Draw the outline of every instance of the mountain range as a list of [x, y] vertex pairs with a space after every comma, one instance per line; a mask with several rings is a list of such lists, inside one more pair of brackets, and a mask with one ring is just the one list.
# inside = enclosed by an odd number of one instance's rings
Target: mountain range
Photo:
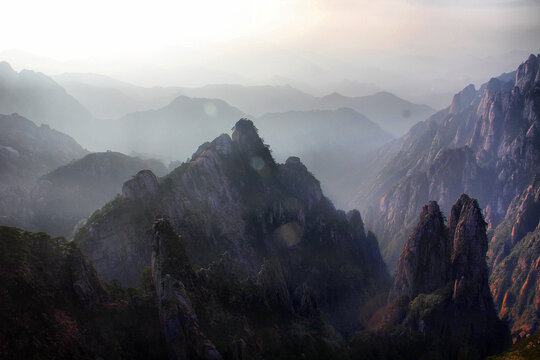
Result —
[[370, 173], [359, 183], [357, 193], [350, 206], [365, 209], [365, 221], [381, 238], [381, 246], [386, 261], [392, 269], [397, 262], [401, 249], [414, 225], [416, 214], [427, 201], [435, 199], [447, 214], [453, 202], [462, 192], [477, 197], [484, 210], [490, 229], [494, 228], [502, 221], [513, 198], [523, 191], [540, 168], [538, 84], [540, 79], [538, 57], [532, 55], [514, 72], [492, 79], [477, 90], [471, 85], [456, 94], [450, 106], [413, 127], [406, 135], [368, 156], [367, 166], [378, 170]]
[[[455, 95], [450, 106], [438, 112], [406, 102], [386, 92], [355, 98], [334, 94], [318, 98], [287, 86], [252, 86], [210, 85], [199, 88], [143, 88], [93, 74], [67, 74], [54, 78], [86, 100], [79, 103], [52, 79], [34, 72], [15, 72], [5, 63], [0, 64], [2, 107], [29, 115], [0, 115], [0, 296], [0, 354], [1, 358], [266, 359], [435, 359], [536, 358], [540, 316], [540, 55], [530, 55], [514, 72], [501, 74], [477, 88], [471, 84]], [[134, 157], [115, 151], [89, 152], [76, 141], [80, 136], [96, 146], [110, 144]], [[86, 101], [104, 114], [132, 112], [100, 121], [84, 109]], [[38, 123], [48, 118], [68, 134]], [[148, 154], [159, 154], [171, 162], [168, 167]], [[412, 124], [424, 109], [428, 119]], [[333, 204], [346, 204], [346, 212]]]
[[33, 121], [38, 125], [45, 124], [55, 129], [69, 134], [79, 140], [86, 140], [85, 143], [91, 143], [98, 136], [93, 131], [97, 121], [90, 112], [51, 78], [43, 74], [29, 70], [14, 71], [7, 62], [0, 62], [0, 113], [5, 114], [16, 113]]
[[158, 87], [150, 88], [138, 87], [96, 74], [64, 74], [53, 77], [97, 117], [116, 118], [132, 112], [155, 109], [161, 107], [180, 95], [196, 98], [220, 99], [248, 114], [259, 117], [267, 113], [318, 110], [334, 110], [344, 107], [351, 108], [370, 118], [385, 130], [397, 136], [404, 134], [411, 126], [435, 112], [432, 107], [412, 103], [387, 92], [382, 92], [375, 88], [372, 94], [360, 96], [346, 96], [335, 92], [325, 96], [316, 96], [306, 93], [288, 85], [249, 86], [229, 84], [216, 84], [196, 88], [178, 87]]

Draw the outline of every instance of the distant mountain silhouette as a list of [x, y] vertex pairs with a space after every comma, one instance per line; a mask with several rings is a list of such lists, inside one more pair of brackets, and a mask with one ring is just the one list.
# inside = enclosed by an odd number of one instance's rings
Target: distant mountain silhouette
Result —
[[347, 181], [345, 174], [349, 173], [351, 168], [357, 167], [357, 162], [361, 155], [391, 140], [392, 136], [365, 116], [350, 108], [341, 108], [336, 110], [324, 110], [292, 111], [280, 113], [269, 113], [258, 118], [257, 122], [261, 136], [269, 143], [273, 144], [272, 148], [274, 154], [279, 161], [283, 161], [292, 154], [299, 156], [306, 165], [321, 182], [323, 188], [332, 200], [338, 199], [343, 183]]
[[67, 92], [73, 96], [91, 112], [95, 117], [106, 119], [115, 119], [136, 111], [142, 111], [160, 108], [166, 105], [179, 95], [181, 89], [173, 87], [142, 87], [123, 82], [103, 75], [88, 73], [66, 73], [53, 77], [57, 82], [65, 88]]
[[0, 112], [5, 114], [18, 113], [39, 125], [43, 123], [77, 138], [77, 140], [87, 146], [94, 134], [89, 130], [95, 125], [96, 119], [74, 98], [52, 79], [44, 74], [28, 70], [17, 72], [12, 69], [8, 63], [0, 61]]
[[179, 96], [167, 105], [159, 109], [132, 113], [125, 116], [114, 122], [113, 132], [116, 136], [111, 142], [116, 144], [121, 149], [144, 153], [161, 154], [165, 156], [182, 160], [190, 156], [193, 149], [209, 137], [218, 135], [229, 130], [239, 118], [246, 116], [243, 112], [218, 99], [200, 98], [191, 98], [184, 96]]
[[260, 116], [266, 113], [281, 112], [296, 110], [333, 110], [345, 107], [353, 109], [367, 116], [385, 130], [399, 136], [403, 134], [414, 124], [425, 119], [436, 111], [425, 105], [413, 104], [394, 95], [386, 92], [382, 92], [367, 96], [359, 97], [348, 97], [335, 92], [320, 98], [302, 92], [289, 86], [252, 86], [230, 85], [208, 85], [200, 88], [183, 88], [182, 92], [188, 96], [219, 98], [255, 116]]
[[17, 114], [10, 115], [0, 115], [0, 190], [13, 186], [28, 186], [35, 183], [36, 178], [72, 161], [80, 158], [89, 153], [72, 138], [45, 125], [37, 126], [31, 121]]

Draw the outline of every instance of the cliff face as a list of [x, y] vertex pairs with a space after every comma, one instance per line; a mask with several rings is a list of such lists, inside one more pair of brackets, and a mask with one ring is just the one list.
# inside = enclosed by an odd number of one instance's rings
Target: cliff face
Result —
[[[149, 264], [151, 246], [145, 235], [156, 215], [167, 217], [174, 231], [181, 235], [189, 263], [206, 268], [226, 253], [238, 263], [233, 272], [240, 278], [256, 278], [263, 294], [263, 301], [270, 306], [285, 307], [290, 313], [311, 312], [314, 304], [328, 315], [330, 322], [345, 333], [357, 329], [365, 318], [362, 305], [369, 297], [384, 292], [388, 284], [388, 277], [373, 234], [365, 234], [359, 213], [346, 214], [335, 209], [322, 193], [319, 183], [307, 170], [298, 158], [289, 158], [284, 165], [275, 163], [268, 148], [264, 145], [251, 121], [242, 119], [236, 124], [232, 137], [222, 135], [210, 143], [201, 145], [190, 162], [184, 164], [159, 181], [159, 191], [149, 193], [147, 197], [129, 196], [116, 199], [94, 214], [75, 236], [75, 240], [95, 265], [98, 272], [105, 279], [119, 278], [124, 284], [133, 284], [144, 266]], [[125, 189], [142, 188], [143, 179], [138, 176], [131, 180], [142, 184], [126, 184]]]
[[375, 318], [380, 331], [394, 342], [400, 338], [391, 338], [404, 329], [410, 340], [407, 344], [411, 354], [400, 356], [404, 358], [482, 359], [487, 355], [503, 350], [510, 340], [509, 334], [505, 324], [498, 319], [488, 285], [488, 271], [485, 259], [487, 248], [486, 223], [476, 200], [463, 194], [452, 208], [448, 221], [444, 225], [444, 219], [436, 202], [431, 202], [423, 208], [419, 221], [405, 246], [400, 258], [393, 288], [389, 297], [389, 305], [382, 309]]
[[152, 262], [152, 272], [159, 303], [159, 312], [163, 333], [167, 343], [170, 357], [174, 359], [229, 359], [296, 358], [306, 356], [316, 359], [346, 359], [346, 344], [321, 315], [310, 289], [305, 283], [296, 296], [298, 300], [294, 305], [299, 311], [294, 310], [281, 265], [273, 259], [265, 262], [256, 276], [247, 278], [238, 275], [244, 266], [229, 255], [224, 254], [204, 268], [192, 264], [186, 254], [182, 237], [175, 233], [167, 219], [158, 218], [154, 224], [151, 239], [153, 243]]
[[511, 326], [512, 334], [516, 339], [532, 334], [539, 328], [540, 320], [540, 256], [540, 177], [536, 175], [533, 180], [512, 202], [503, 221], [494, 231], [488, 255], [488, 260], [492, 269], [490, 279], [490, 287], [493, 294], [495, 305], [499, 312], [499, 316], [507, 320]]
[[450, 256], [452, 249], [452, 244], [448, 236], [448, 231], [444, 224], [444, 219], [436, 202], [431, 202], [422, 209], [419, 222], [406, 244], [399, 261], [393, 288], [390, 293], [390, 299], [396, 299], [403, 295], [412, 300], [420, 293], [430, 293], [443, 287], [448, 282], [451, 273]]
[[415, 224], [415, 219], [423, 204], [435, 199], [444, 212], [448, 213], [454, 199], [462, 193], [468, 193], [477, 198], [485, 210], [485, 216], [490, 228], [494, 228], [502, 221], [512, 200], [531, 180], [540, 169], [540, 88], [539, 57], [532, 55], [517, 69], [512, 80], [506, 81], [508, 77], [494, 78], [477, 90], [471, 85], [455, 96], [451, 106], [412, 128], [409, 133], [394, 144], [388, 145], [393, 156], [382, 150], [372, 159], [372, 163], [383, 162], [382, 169], [362, 183], [357, 197], [350, 206], [365, 207], [365, 223], [380, 236], [384, 257], [391, 268], [395, 266], [400, 252]]

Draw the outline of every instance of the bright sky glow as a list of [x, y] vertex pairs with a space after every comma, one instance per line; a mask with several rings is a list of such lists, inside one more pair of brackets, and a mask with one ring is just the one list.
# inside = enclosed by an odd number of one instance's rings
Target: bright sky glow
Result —
[[[66, 71], [103, 73], [128, 81], [147, 85], [200, 84], [211, 82], [263, 82], [277, 75], [311, 82], [316, 75], [324, 82], [341, 70], [348, 77], [355, 73], [361, 80], [378, 82], [381, 78], [368, 70], [345, 68], [344, 64], [383, 68], [390, 77], [405, 70], [412, 77], [426, 72], [422, 63], [406, 64], [397, 69], [395, 57], [437, 57], [458, 68], [469, 57], [483, 58], [519, 50], [523, 52], [540, 52], [540, 0], [226, 0], [85, 0], [11, 0], [3, 3], [0, 27], [0, 60], [8, 60], [18, 70], [25, 67], [53, 74]], [[32, 56], [7, 54], [5, 50], [21, 50]], [[439, 70], [443, 73], [449, 65], [441, 61]], [[322, 68], [333, 69], [333, 75], [325, 74]]]

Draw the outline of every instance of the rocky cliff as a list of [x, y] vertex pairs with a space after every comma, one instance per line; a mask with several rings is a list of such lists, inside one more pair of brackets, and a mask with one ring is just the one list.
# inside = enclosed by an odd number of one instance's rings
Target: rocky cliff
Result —
[[361, 179], [358, 195], [351, 205], [365, 210], [365, 223], [379, 235], [384, 258], [392, 269], [397, 263], [400, 252], [415, 224], [415, 219], [423, 204], [435, 199], [444, 212], [449, 213], [454, 198], [465, 192], [477, 198], [485, 210], [485, 217], [491, 230], [502, 221], [512, 200], [531, 180], [535, 173], [540, 170], [540, 88], [539, 56], [531, 55], [516, 71], [512, 77], [504, 76], [492, 79], [477, 90], [471, 85], [455, 95], [453, 103], [447, 108], [415, 126], [400, 140], [389, 145], [389, 150], [371, 154], [370, 164], [381, 169], [371, 176]]
[[[423, 207], [419, 221], [403, 250], [399, 261], [394, 284], [389, 296], [389, 304], [374, 317], [372, 324], [377, 330], [369, 343], [373, 351], [387, 358], [483, 359], [487, 355], [499, 352], [509, 344], [510, 336], [505, 324], [498, 319], [488, 285], [488, 272], [485, 256], [487, 249], [486, 223], [476, 200], [463, 194], [453, 206], [446, 224], [437, 202], [431, 202]], [[356, 346], [362, 346], [361, 337], [357, 337]]]
[[[144, 266], [149, 264], [152, 245], [146, 234], [151, 227], [155, 216], [167, 217], [173, 230], [181, 235], [187, 258], [191, 264], [206, 268], [226, 254], [237, 264], [232, 272], [241, 279], [254, 278], [261, 289], [263, 302], [273, 309], [281, 307], [291, 314], [309, 313], [314, 311], [314, 306], [327, 315], [330, 323], [345, 333], [361, 327], [367, 316], [363, 305], [368, 298], [384, 292], [388, 283], [388, 276], [379, 253], [375, 236], [364, 232], [362, 220], [358, 212], [347, 214], [336, 210], [323, 194], [319, 183], [308, 171], [298, 158], [290, 158], [283, 164], [276, 163], [251, 121], [243, 119], [236, 124], [232, 136], [222, 135], [211, 142], [201, 145], [190, 161], [159, 180], [158, 191], [153, 188], [144, 196], [133, 196], [131, 189], [146, 189], [147, 175], [140, 174], [124, 186], [124, 196], [113, 201], [94, 214], [75, 236], [75, 240], [95, 265], [99, 275], [108, 280], [118, 278], [125, 284], [134, 284]], [[183, 278], [175, 278], [186, 285]]]
[[499, 312], [499, 316], [507, 320], [511, 326], [512, 334], [516, 339], [530, 335], [538, 329], [540, 324], [540, 220], [540, 177], [537, 175], [521, 194], [517, 195], [512, 202], [503, 221], [495, 230], [491, 240], [488, 258], [492, 271], [490, 278], [490, 285], [495, 304]]

